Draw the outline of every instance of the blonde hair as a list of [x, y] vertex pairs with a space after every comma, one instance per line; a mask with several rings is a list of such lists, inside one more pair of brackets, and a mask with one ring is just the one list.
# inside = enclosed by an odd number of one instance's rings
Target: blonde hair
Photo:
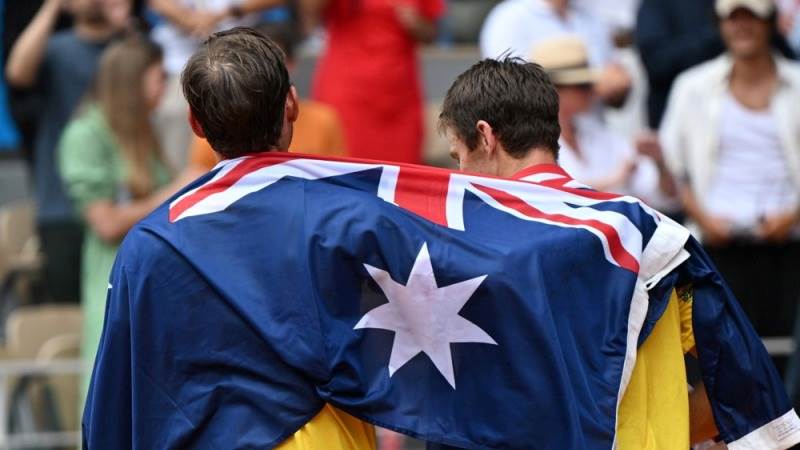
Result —
[[150, 113], [143, 94], [143, 76], [147, 69], [162, 60], [162, 51], [156, 44], [138, 35], [133, 35], [111, 45], [102, 56], [97, 77], [95, 94], [98, 105], [118, 144], [124, 161], [128, 164], [127, 182], [134, 198], [141, 198], [151, 193], [156, 187], [152, 169], [153, 159], [164, 163], [163, 153], [150, 121]]

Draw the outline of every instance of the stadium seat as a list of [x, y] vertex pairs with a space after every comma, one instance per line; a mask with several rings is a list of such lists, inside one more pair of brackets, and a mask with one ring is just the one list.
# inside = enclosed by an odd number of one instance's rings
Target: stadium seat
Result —
[[42, 259], [39, 248], [39, 244], [35, 226], [35, 209], [33, 204], [28, 202], [14, 204], [0, 208], [0, 336], [5, 336], [3, 329], [7, 316], [16, 306], [33, 302], [33, 285], [39, 274], [42, 266]]
[[[66, 305], [36, 305], [16, 308], [8, 317], [6, 332], [6, 346], [0, 364], [5, 360], [34, 360], [44, 364], [60, 359], [79, 357], [82, 322], [82, 312], [78, 306]], [[15, 433], [35, 433], [39, 432], [74, 431], [79, 429], [79, 404], [80, 374], [59, 375], [28, 375], [8, 380], [7, 390], [10, 394], [10, 432]]]

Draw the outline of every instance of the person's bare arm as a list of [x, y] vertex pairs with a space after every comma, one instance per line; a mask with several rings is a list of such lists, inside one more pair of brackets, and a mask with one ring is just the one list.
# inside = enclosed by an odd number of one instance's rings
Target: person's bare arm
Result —
[[107, 243], [112, 244], [118, 243], [133, 226], [153, 210], [158, 204], [148, 199], [144, 199], [130, 204], [122, 205], [117, 205], [108, 200], [102, 200], [91, 203], [86, 207], [85, 216], [87, 223], [94, 233], [102, 240]]
[[779, 213], [769, 215], [763, 218], [760, 228], [758, 231], [761, 237], [771, 242], [782, 243], [789, 239], [794, 228], [800, 221], [800, 208], [796, 208]]
[[700, 382], [689, 395], [690, 423], [690, 441], [693, 445], [713, 438], [719, 434], [718, 430], [715, 423], [711, 407], [704, 384]]
[[398, 4], [396, 7], [396, 14], [401, 24], [410, 35], [417, 41], [423, 43], [430, 43], [434, 41], [437, 35], [437, 28], [435, 23], [425, 17], [413, 6], [405, 4]]
[[678, 188], [681, 201], [688, 216], [692, 218], [700, 227], [703, 233], [703, 242], [714, 245], [724, 244], [732, 238], [732, 232], [730, 222], [720, 218], [708, 215], [702, 208], [699, 202], [688, 185], [679, 185]]
[[698, 223], [702, 222], [705, 215], [700, 206], [695, 196], [688, 185], [683, 184], [679, 186], [681, 200], [687, 215]]
[[626, 69], [621, 65], [617, 63], [611, 63], [602, 70], [597, 81], [594, 86], [595, 92], [603, 101], [605, 105], [614, 108], [620, 108], [625, 105], [632, 86], [632, 80], [630, 75]]
[[658, 173], [658, 187], [660, 192], [665, 196], [672, 198], [677, 197], [677, 186], [674, 179], [667, 166], [660, 143], [656, 134], [652, 132], [644, 132], [635, 138], [635, 146], [639, 154], [648, 157], [655, 163]]
[[202, 34], [207, 34], [213, 31], [213, 29], [221, 21], [228, 18], [238, 18], [247, 14], [256, 13], [284, 4], [286, 0], [246, 0], [239, 4], [232, 5], [226, 9], [219, 11], [212, 12], [204, 11], [198, 11], [198, 21], [197, 30]]
[[33, 19], [20, 36], [12, 48], [7, 61], [5, 73], [9, 85], [20, 88], [31, 87], [36, 81], [37, 74], [43, 60], [48, 40], [51, 35], [61, 9], [62, 0], [46, 0]]
[[677, 191], [677, 187], [673, 177], [664, 163], [663, 160], [655, 162], [656, 164], [659, 176], [659, 191], [664, 195], [668, 197], [675, 198]]
[[286, 0], [246, 0], [236, 7], [232, 7], [228, 9], [230, 15], [237, 12], [241, 14], [248, 14], [262, 11], [266, 9], [284, 4]]
[[186, 178], [182, 177], [145, 198], [122, 205], [116, 204], [109, 200], [98, 200], [87, 205], [84, 213], [84, 217], [89, 227], [106, 243], [115, 244], [122, 240], [127, 233], [132, 227], [165, 201], [176, 191], [185, 184]]
[[195, 30], [195, 34], [206, 35], [212, 33], [219, 22], [228, 18], [238, 18], [248, 14], [260, 12], [270, 8], [284, 4], [286, 0], [246, 0], [239, 4], [233, 5], [224, 10], [213, 12], [202, 11], [198, 12], [198, 22]]
[[174, 0], [148, 0], [148, 5], [153, 11], [184, 31], [192, 34], [197, 26], [196, 15], [195, 11], [184, 7]]
[[[701, 381], [695, 385], [689, 395], [690, 431], [690, 443], [693, 445], [707, 441], [717, 436], [719, 432], [716, 426], [711, 406], [704, 383]], [[696, 346], [689, 350], [688, 354], [698, 359], [697, 347]]]
[[299, 10], [303, 34], [310, 34], [320, 24], [323, 12], [330, 2], [330, 0], [299, 0]]

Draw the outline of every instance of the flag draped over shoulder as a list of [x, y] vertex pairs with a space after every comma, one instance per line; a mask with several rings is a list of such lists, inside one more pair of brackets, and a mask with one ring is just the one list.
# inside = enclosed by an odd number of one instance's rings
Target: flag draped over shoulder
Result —
[[659, 315], [664, 291], [691, 283], [694, 293], [694, 327], [703, 374], [721, 436], [741, 448], [777, 448], [800, 439], [800, 427], [763, 346], [702, 251], [684, 229], [632, 198], [596, 192], [574, 182], [552, 165], [520, 182], [413, 166], [266, 152], [222, 163], [135, 227], [125, 239], [111, 275], [105, 325], [84, 417], [84, 447], [92, 449], [217, 449], [272, 448], [308, 422], [328, 402], [363, 420], [430, 441], [466, 448], [609, 449], [614, 446], [617, 410], [635, 362], [637, 346]]

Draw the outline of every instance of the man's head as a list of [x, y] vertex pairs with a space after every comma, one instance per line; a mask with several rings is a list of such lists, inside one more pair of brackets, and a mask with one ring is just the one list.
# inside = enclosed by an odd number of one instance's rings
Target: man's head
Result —
[[747, 59], [760, 56], [770, 52], [771, 39], [775, 29], [776, 13], [775, 6], [772, 0], [717, 0], [715, 5], [717, 14], [720, 20], [720, 28], [722, 37], [728, 50], [734, 58]]
[[195, 133], [207, 139], [214, 150], [226, 158], [232, 158], [255, 152], [273, 150], [286, 150], [291, 142], [292, 126], [298, 115], [297, 95], [290, 83], [282, 52], [277, 45], [264, 36], [248, 28], [235, 28], [230, 30], [212, 34], [190, 59], [183, 72], [181, 79], [184, 93], [190, 108], [190, 122]]
[[96, 26], [119, 26], [125, 23], [130, 15], [132, 4], [132, 0], [65, 0], [64, 7], [77, 21]]
[[457, 160], [461, 169], [508, 177], [508, 168], [530, 157], [533, 152], [543, 152], [555, 160], [558, 154], [560, 129], [558, 119], [558, 95], [547, 75], [538, 65], [516, 58], [505, 58], [501, 60], [484, 59], [457, 77], [446, 95], [440, 119], [440, 129], [444, 131], [450, 143], [450, 155]]

